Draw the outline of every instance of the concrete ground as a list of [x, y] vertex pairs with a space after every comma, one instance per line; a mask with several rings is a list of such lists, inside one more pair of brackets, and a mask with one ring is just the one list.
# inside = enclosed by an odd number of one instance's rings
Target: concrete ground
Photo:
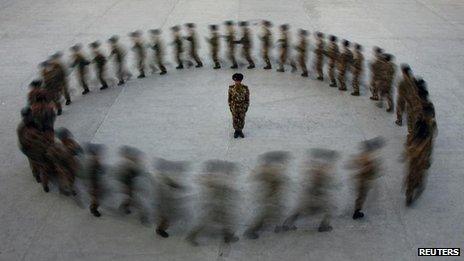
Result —
[[[172, 1], [150, 0], [96, 0], [0, 0], [0, 144], [0, 260], [418, 260], [417, 247], [464, 247], [463, 200], [464, 135], [462, 73], [464, 61], [464, 2], [455, 0], [381, 0], [267, 1], [183, 0]], [[127, 43], [127, 32], [138, 29], [145, 30], [160, 27], [164, 29], [165, 40], [170, 39], [169, 26], [186, 22], [196, 22], [201, 36], [201, 55], [206, 62], [205, 68], [175, 71], [171, 63], [166, 76], [151, 75], [144, 80], [133, 80], [124, 86], [99, 92], [96, 81], [92, 79], [92, 92], [83, 98], [72, 74], [73, 102], [57, 120], [57, 126], [67, 126], [81, 142], [93, 141], [106, 144], [108, 148], [108, 163], [116, 162], [116, 148], [124, 144], [136, 146], [146, 153], [147, 169], [152, 170], [152, 157], [192, 161], [191, 177], [197, 174], [203, 161], [216, 158], [234, 161], [241, 165], [240, 186], [243, 199], [238, 212], [241, 217], [238, 230], [240, 237], [254, 211], [249, 201], [255, 194], [250, 189], [248, 177], [258, 155], [270, 150], [283, 149], [293, 153], [291, 195], [297, 191], [298, 168], [307, 149], [317, 147], [337, 149], [342, 155], [337, 173], [338, 183], [335, 195], [337, 205], [332, 232], [322, 234], [315, 231], [316, 221], [310, 219], [299, 223], [299, 230], [284, 235], [267, 231], [256, 242], [244, 239], [230, 246], [211, 240], [196, 248], [184, 241], [185, 231], [177, 227], [169, 239], [161, 239], [153, 234], [153, 228], [140, 225], [135, 217], [120, 217], [108, 209], [103, 209], [103, 217], [98, 219], [54, 191], [48, 195], [33, 181], [26, 159], [18, 149], [15, 129], [19, 120], [19, 111], [24, 106], [28, 83], [37, 76], [37, 65], [56, 50], [66, 50], [77, 41], [86, 44], [95, 40], [103, 41], [113, 34], [120, 34]], [[227, 19], [257, 21], [267, 18], [276, 24], [289, 23], [294, 31], [298, 28], [331, 33], [364, 45], [369, 59], [372, 46], [378, 45], [395, 55], [397, 63], [408, 62], [416, 73], [426, 79], [436, 109], [439, 130], [427, 189], [414, 208], [405, 208], [402, 187], [404, 165], [398, 161], [407, 129], [395, 125], [393, 116], [376, 107], [364, 91], [362, 97], [352, 97], [313, 79], [303, 79], [296, 73], [241, 69], [251, 90], [251, 106], [248, 114], [244, 140], [233, 140], [226, 97], [232, 69], [212, 71], [207, 45], [203, 40], [208, 24], [221, 22]], [[378, 181], [366, 205], [366, 218], [360, 222], [350, 219], [353, 201], [348, 170], [343, 167], [350, 154], [356, 152], [358, 142], [378, 135], [386, 137], [389, 142], [383, 152], [384, 174]], [[255, 57], [259, 57], [257, 39]], [[253, 33], [258, 31], [258, 26], [252, 26]]]

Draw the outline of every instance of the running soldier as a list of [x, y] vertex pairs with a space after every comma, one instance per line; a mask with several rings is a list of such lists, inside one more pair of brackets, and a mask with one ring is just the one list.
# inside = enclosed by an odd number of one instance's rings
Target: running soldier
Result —
[[120, 148], [119, 154], [122, 158], [122, 162], [118, 166], [118, 172], [119, 179], [123, 186], [123, 192], [126, 196], [126, 197], [120, 207], [123, 213], [127, 214], [131, 213], [130, 207], [135, 206], [136, 201], [135, 200], [135, 184], [136, 178], [142, 175], [144, 171], [141, 160], [141, 153], [138, 149], [128, 146], [124, 146]]
[[71, 104], [71, 100], [69, 90], [68, 79], [67, 77], [68, 73], [64, 64], [62, 60], [62, 54], [61, 52], [57, 52], [50, 57], [49, 62], [56, 73], [55, 72], [55, 76], [57, 83], [61, 86], [60, 88], [65, 98], [65, 102], [66, 106]]
[[371, 76], [370, 87], [371, 95], [370, 99], [373, 100], [379, 100], [379, 91], [377, 88], [376, 83], [379, 79], [382, 72], [381, 71], [381, 67], [383, 56], [383, 54], [384, 50], [378, 47], [374, 47], [373, 50], [374, 55], [374, 59], [371, 63], [370, 66], [371, 72]]
[[96, 41], [89, 45], [93, 51], [94, 57], [92, 61], [96, 66], [96, 74], [101, 84], [100, 90], [108, 89], [108, 85], [105, 79], [106, 73], [106, 66], [107, 60], [105, 56], [101, 51], [99, 48], [100, 46], [100, 42]]
[[289, 25], [288, 24], [284, 24], [280, 26], [280, 39], [276, 42], [279, 46], [279, 68], [276, 70], [279, 72], [284, 72], [285, 68], [284, 67], [287, 62], [289, 54], [289, 49], [290, 43], [288, 29], [289, 29]]
[[247, 86], [242, 84], [243, 75], [239, 73], [235, 73], [232, 77], [234, 84], [229, 86], [228, 97], [228, 102], [231, 113], [233, 118], [234, 138], [238, 138], [239, 137], [243, 138], [245, 137], [242, 131], [244, 127], [245, 123], [245, 118], [250, 102], [250, 95], [249, 90]]
[[346, 76], [347, 70], [349, 70], [353, 62], [353, 54], [350, 49], [350, 42], [347, 40], [343, 40], [342, 43], [343, 47], [343, 51], [340, 53], [339, 58], [337, 61], [338, 73], [339, 90], [341, 91], [345, 91], [347, 90], [346, 85]]
[[379, 105], [382, 105], [384, 98], [387, 104], [386, 112], [392, 112], [393, 110], [392, 87], [395, 76], [396, 70], [396, 66], [393, 62], [393, 56], [390, 54], [383, 54], [383, 58], [380, 65], [381, 71], [378, 79], [375, 84], [377, 91], [380, 95], [379, 100]]
[[81, 87], [85, 90], [81, 93], [84, 95], [90, 92], [88, 87], [87, 80], [87, 66], [91, 63], [85, 57], [82, 51], [82, 46], [79, 44], [77, 44], [72, 47], [71, 46], [72, 54], [72, 62], [71, 67], [73, 68], [77, 67], [77, 73], [78, 79], [81, 85]]
[[136, 31], [131, 33], [130, 34], [131, 39], [132, 37], [133, 45], [132, 50], [134, 51], [136, 55], [136, 59], [137, 67], [139, 71], [139, 74], [137, 78], [145, 78], [145, 68], [146, 52], [144, 44], [142, 37], [142, 32], [140, 31]]
[[61, 115], [62, 111], [61, 98], [63, 93], [61, 83], [59, 79], [58, 71], [56, 67], [52, 65], [49, 61], [44, 61], [46, 62], [41, 63], [42, 70], [41, 72], [43, 80], [45, 91], [46, 89], [48, 97], [53, 104], [56, 111], [57, 111], [57, 115]]
[[96, 217], [100, 217], [101, 213], [98, 211], [99, 206], [104, 193], [103, 177], [106, 171], [104, 166], [102, 162], [102, 159], [104, 148], [101, 144], [87, 144], [85, 148], [85, 152], [87, 155], [88, 160], [86, 166], [86, 170], [88, 175], [89, 181], [89, 192], [91, 200], [90, 209], [90, 213]]
[[298, 58], [297, 58], [299, 66], [301, 67], [302, 72], [301, 76], [304, 77], [309, 77], [308, 72], [306, 64], [307, 54], [307, 48], [308, 44], [307, 39], [308, 31], [300, 28], [299, 33], [299, 42], [297, 46], [295, 48], [298, 52]]
[[160, 75], [163, 75], [167, 73], [166, 67], [164, 65], [164, 59], [165, 49], [164, 44], [161, 38], [161, 30], [159, 29], [152, 29], [154, 30], [150, 30], [152, 41], [151, 49], [153, 50], [154, 54], [154, 60], [160, 71]]
[[322, 81], [323, 81], [324, 77], [323, 76], [323, 71], [324, 59], [325, 49], [324, 34], [320, 32], [316, 32], [316, 47], [314, 51], [315, 55], [315, 60], [314, 67], [316, 71], [317, 75], [317, 80]]
[[127, 77], [127, 81], [131, 76], [131, 74], [126, 70], [125, 65], [125, 58], [126, 54], [124, 49], [123, 48], [119, 43], [119, 37], [115, 35], [108, 39], [109, 40], [111, 52], [108, 58], [109, 60], [113, 57], [115, 58], [114, 59], [118, 81], [119, 86], [124, 84], [125, 82], [124, 78]]
[[170, 44], [174, 46], [174, 54], [177, 64], [176, 70], [177, 69], [182, 69], [184, 68], [182, 59], [183, 49], [183, 41], [181, 36], [180, 35], [180, 27], [178, 26], [172, 26], [171, 29], [173, 37], [173, 42]]
[[358, 44], [354, 44], [354, 53], [352, 67], [352, 73], [353, 77], [352, 82], [353, 92], [350, 94], [354, 96], [359, 96], [360, 94], [360, 84], [362, 76], [362, 74], [364, 66], [364, 57], [362, 53], [362, 46]]
[[264, 20], [263, 22], [262, 20], [262, 30], [263, 32], [261, 37], [262, 45], [262, 53], [263, 59], [266, 65], [264, 68], [266, 70], [272, 69], [272, 67], [269, 55], [270, 50], [272, 47], [272, 41], [273, 43], [272, 36], [271, 28], [273, 24], [269, 21]]
[[243, 21], [239, 23], [239, 25], [242, 29], [242, 37], [240, 40], [236, 41], [236, 44], [242, 44], [243, 49], [242, 50], [243, 57], [246, 59], [249, 64], [248, 68], [246, 69], [251, 69], [255, 68], [255, 65], [251, 55], [252, 47], [252, 41], [249, 28], [248, 27], [248, 22], [244, 21]]
[[236, 41], [235, 38], [235, 34], [234, 23], [231, 21], [227, 21], [224, 23], [226, 27], [226, 32], [225, 39], [227, 44], [228, 50], [228, 57], [232, 64], [231, 69], [237, 69], [238, 65], [235, 56], [235, 45]]
[[329, 36], [329, 42], [330, 40], [326, 54], [329, 60], [328, 65], [328, 74], [330, 82], [330, 87], [337, 87], [336, 81], [335, 78], [335, 67], [339, 58], [339, 50], [337, 42], [337, 37], [333, 35]]
[[218, 30], [218, 26], [216, 25], [210, 25], [209, 28], [211, 32], [211, 38], [207, 39], [207, 41], [210, 45], [211, 51], [211, 55], [214, 65], [213, 69], [220, 69], [221, 67], [219, 60], [219, 50], [220, 44]]
[[188, 36], [183, 39], [185, 39], [190, 42], [190, 50], [189, 54], [192, 59], [197, 63], [196, 68], [199, 68], [203, 66], [202, 62], [198, 55], [198, 41], [196, 35], [195, 28], [195, 24], [191, 23], [188, 23], [184, 25], [187, 27], [188, 32]]

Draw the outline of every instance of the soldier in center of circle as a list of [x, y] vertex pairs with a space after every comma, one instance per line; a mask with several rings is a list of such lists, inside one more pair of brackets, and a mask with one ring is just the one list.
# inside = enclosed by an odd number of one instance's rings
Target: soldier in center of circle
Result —
[[239, 137], [243, 138], [245, 137], [242, 131], [244, 127], [245, 123], [245, 118], [249, 105], [250, 94], [247, 86], [242, 84], [243, 75], [239, 73], [235, 73], [232, 77], [234, 84], [229, 86], [228, 97], [228, 102], [231, 113], [232, 113], [234, 133], [234, 139]]

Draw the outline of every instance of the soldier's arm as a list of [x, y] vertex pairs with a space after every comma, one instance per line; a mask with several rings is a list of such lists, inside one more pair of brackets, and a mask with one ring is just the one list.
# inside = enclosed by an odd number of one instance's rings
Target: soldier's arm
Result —
[[250, 103], [250, 95], [248, 87], [245, 87], [245, 101], [246, 109], [247, 111]]

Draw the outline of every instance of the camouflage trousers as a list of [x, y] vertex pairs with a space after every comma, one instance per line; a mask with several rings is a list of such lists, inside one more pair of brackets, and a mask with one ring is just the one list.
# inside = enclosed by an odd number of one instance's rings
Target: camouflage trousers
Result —
[[245, 118], [246, 112], [232, 112], [232, 121], [234, 130], [241, 130], [244, 128], [245, 124]]
[[336, 82], [335, 75], [335, 62], [331, 60], [330, 62], [329, 60], [329, 68], [328, 73], [329, 79], [331, 83], [335, 83]]
[[298, 63], [303, 73], [308, 73], [307, 67], [306, 64], [306, 60], [304, 56], [302, 55], [301, 54], [298, 58]]
[[374, 98], [378, 99], [379, 92], [378, 90], [378, 86], [376, 86], [376, 82], [379, 81], [374, 77], [372, 77], [370, 83], [370, 88], [371, 96]]
[[84, 72], [78, 72], [78, 81], [79, 81], [81, 86], [84, 90], [88, 90], [87, 77], [86, 73]]
[[196, 49], [192, 49], [194, 50], [191, 50], [189, 54], [190, 56], [197, 64], [198, 65], [202, 64], [202, 62], [198, 55], [198, 54]]
[[263, 59], [266, 64], [266, 66], [271, 66], [271, 64], [269, 54], [269, 48], [266, 48], [266, 46], [263, 50]]
[[234, 66], [238, 64], [237, 63], [235, 56], [235, 48], [231, 48], [229, 45], [228, 57], [230, 61]]
[[317, 76], [322, 78], [323, 76], [323, 57], [322, 55], [318, 55], [317, 57], [316, 55], [315, 65], [315, 69], [317, 73]]
[[393, 100], [391, 90], [391, 84], [382, 80], [379, 80], [375, 82], [375, 87], [379, 96], [380, 101], [385, 100], [387, 104], [387, 110], [389, 110], [393, 109]]
[[398, 121], [402, 121], [403, 113], [405, 112], [406, 108], [406, 103], [403, 97], [397, 96], [396, 107], [396, 116]]
[[354, 69], [353, 71], [352, 86], [354, 92], [359, 93], [360, 89], [360, 83], [361, 73], [362, 71], [358, 69]]
[[344, 66], [340, 66], [340, 69], [339, 67], [338, 71], [337, 79], [339, 83], [339, 90], [346, 90], [346, 74], [347, 68]]
[[367, 196], [369, 189], [370, 191], [370, 186], [367, 182], [363, 181], [359, 181], [357, 185], [357, 196], [355, 202], [355, 210], [362, 209], [363, 206]]
[[253, 65], [254, 67], [254, 62], [251, 56], [251, 52], [250, 48], [244, 48], [243, 50], [243, 54], [242, 54], [245, 59], [246, 59], [249, 64], [249, 65]]
[[217, 48], [212, 48], [211, 51], [212, 59], [215, 64], [219, 63], [219, 49]]

